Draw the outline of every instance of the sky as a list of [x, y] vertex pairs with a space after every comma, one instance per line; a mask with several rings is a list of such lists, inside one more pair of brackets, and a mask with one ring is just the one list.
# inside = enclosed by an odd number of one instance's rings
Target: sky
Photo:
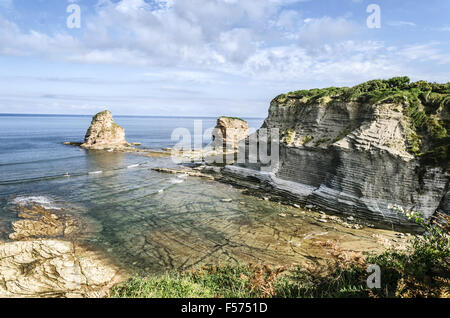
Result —
[[[372, 79], [407, 75], [413, 80], [448, 82], [450, 73], [450, 1], [443, 0], [215, 0], [0, 0], [0, 113], [79, 114], [92, 114], [108, 108], [116, 115], [203, 116], [266, 117], [271, 100], [279, 94], [301, 89], [335, 86], [350, 86]], [[74, 5], [80, 8], [79, 19], [75, 19], [68, 7]], [[76, 25], [67, 21], [80, 21], [79, 29]]]

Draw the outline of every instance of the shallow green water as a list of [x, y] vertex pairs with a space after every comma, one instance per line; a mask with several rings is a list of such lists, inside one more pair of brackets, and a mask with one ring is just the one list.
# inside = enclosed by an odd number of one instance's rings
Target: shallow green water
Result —
[[[316, 261], [327, 256], [328, 249], [319, 243], [337, 239], [347, 249], [364, 251], [383, 248], [374, 235], [394, 236], [392, 232], [369, 229], [355, 230], [346, 228], [338, 224], [319, 222], [316, 214], [243, 195], [241, 191], [228, 185], [197, 178], [182, 178], [152, 171], [151, 167], [176, 167], [169, 158], [155, 158], [123, 153], [91, 152], [68, 146], [62, 145], [63, 141], [81, 140], [90, 121], [90, 117], [64, 116], [20, 116], [0, 116], [0, 239], [6, 242], [12, 230], [11, 223], [17, 220], [15, 212], [19, 204], [30, 203], [53, 209], [60, 208], [77, 219], [86, 220], [86, 226], [76, 240], [104, 252], [105, 256], [131, 272], [161, 272], [172, 269], [186, 269], [192, 266], [225, 262], [249, 262], [280, 265]], [[177, 127], [193, 127], [193, 118], [118, 118], [118, 122], [125, 127], [129, 141], [142, 141], [145, 147], [171, 147], [171, 131]], [[204, 129], [214, 124], [214, 119], [206, 119]], [[253, 128], [258, 128], [262, 121], [250, 121]], [[222, 202], [221, 199], [232, 199], [232, 202]]]
[[[286, 265], [308, 261], [317, 261], [326, 256], [327, 248], [316, 246], [316, 242], [338, 240], [347, 248], [360, 251], [381, 248], [373, 234], [394, 235], [387, 231], [369, 229], [359, 230], [348, 229], [333, 223], [318, 222], [317, 214], [244, 195], [242, 191], [228, 185], [204, 179], [163, 174], [152, 171], [151, 167], [174, 166], [169, 158], [148, 158], [133, 154], [95, 153], [88, 157], [91, 171], [104, 171], [100, 173], [0, 186], [3, 194], [3, 210], [1, 214], [3, 240], [7, 239], [15, 205], [26, 200], [35, 200], [37, 204], [61, 209], [77, 218], [84, 218], [90, 226], [84, 229], [84, 234], [79, 236], [78, 240], [94, 248], [104, 251], [106, 256], [130, 272], [153, 273], [174, 269], [187, 269], [193, 266], [208, 264], [247, 262], [281, 265]], [[221, 202], [230, 198], [233, 202]]]

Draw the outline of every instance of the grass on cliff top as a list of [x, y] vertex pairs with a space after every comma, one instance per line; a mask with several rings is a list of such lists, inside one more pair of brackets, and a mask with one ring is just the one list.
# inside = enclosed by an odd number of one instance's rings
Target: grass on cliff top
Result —
[[303, 106], [314, 104], [331, 104], [335, 102], [355, 102], [374, 105], [391, 103], [401, 105], [403, 113], [410, 119], [412, 132], [408, 139], [409, 152], [421, 158], [424, 164], [436, 166], [441, 165], [447, 168], [450, 160], [449, 150], [450, 140], [450, 83], [441, 84], [437, 83], [430, 83], [425, 81], [411, 82], [408, 77], [396, 77], [386, 80], [373, 80], [351, 87], [332, 87], [320, 89], [303, 90], [292, 92], [278, 96], [275, 100], [279, 102], [292, 98], [297, 100], [296, 105]]
[[[264, 297], [283, 298], [313, 298], [392, 297], [408, 298], [413, 297], [450, 297], [450, 257], [449, 216], [442, 216], [444, 221], [425, 226], [425, 234], [415, 236], [407, 250], [399, 250], [390, 249], [381, 254], [356, 255], [346, 252], [333, 242], [324, 243], [332, 247], [331, 258], [322, 268], [318, 265], [288, 268], [284, 267], [272, 268], [268, 266], [248, 265], [240, 265], [208, 266], [182, 273], [173, 272], [160, 276], [140, 277], [136, 276], [121, 284], [114, 287], [111, 292], [111, 297], [132, 298], [260, 298]], [[368, 269], [369, 264], [375, 264], [381, 267], [381, 289], [371, 289], [367, 288]]]

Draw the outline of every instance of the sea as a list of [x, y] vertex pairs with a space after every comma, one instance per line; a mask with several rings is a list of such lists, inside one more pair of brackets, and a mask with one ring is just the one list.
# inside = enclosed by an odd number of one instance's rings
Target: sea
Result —
[[[61, 211], [83, 221], [85, 228], [77, 239], [79, 243], [100, 251], [111, 261], [128, 271], [142, 274], [159, 273], [171, 270], [185, 270], [196, 266], [223, 263], [260, 263], [276, 265], [293, 264], [325, 256], [326, 251], [313, 243], [319, 240], [341, 240], [349, 246], [359, 246], [365, 250], [378, 247], [371, 235], [374, 230], [360, 231], [320, 223], [312, 213], [246, 194], [245, 190], [211, 180], [181, 175], [170, 175], [152, 171], [157, 167], [177, 167], [170, 157], [149, 157], [136, 153], [112, 153], [105, 151], [90, 151], [62, 144], [68, 141], [82, 141], [91, 121], [91, 116], [0, 114], [0, 241], [8, 243], [13, 223], [18, 220], [17, 207], [24, 204], [41, 206], [56, 212]], [[201, 124], [204, 131], [215, 126], [216, 118], [115, 116], [115, 121], [125, 129], [128, 142], [141, 142], [141, 147], [158, 150], [175, 145], [179, 140], [172, 140], [173, 130], [184, 127], [195, 136], [194, 125]], [[246, 118], [251, 128], [259, 129], [264, 119]], [[211, 142], [205, 138], [203, 144]]]

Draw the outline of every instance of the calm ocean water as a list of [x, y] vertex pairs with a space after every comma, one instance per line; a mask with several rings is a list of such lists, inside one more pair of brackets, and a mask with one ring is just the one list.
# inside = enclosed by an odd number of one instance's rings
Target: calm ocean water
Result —
[[[87, 224], [78, 240], [82, 243], [104, 252], [108, 258], [129, 271], [142, 273], [161, 272], [173, 269], [185, 269], [201, 264], [248, 262], [282, 265], [297, 263], [307, 259], [326, 255], [326, 251], [313, 245], [315, 237], [321, 240], [337, 239], [368, 249], [375, 244], [370, 233], [352, 234], [350, 229], [324, 225], [300, 210], [246, 195], [243, 191], [218, 182], [192, 177], [168, 175], [155, 172], [150, 168], [174, 166], [170, 158], [152, 158], [130, 153], [113, 153], [83, 150], [76, 147], [62, 145], [63, 141], [81, 141], [91, 120], [89, 116], [40, 116], [0, 115], [0, 241], [9, 241], [8, 236], [12, 231], [12, 222], [17, 221], [17, 209], [20, 204], [30, 203], [58, 211], [62, 210]], [[128, 142], [142, 142], [143, 147], [155, 149], [172, 146], [177, 142], [170, 139], [173, 129], [183, 127], [193, 131], [194, 118], [116, 117], [116, 121], [125, 128]], [[203, 129], [215, 126], [215, 118], [203, 118]], [[259, 128], [264, 120], [249, 120], [251, 128]]]
[[[82, 141], [87, 128], [91, 120], [91, 116], [62, 116], [40, 115], [0, 115], [0, 184], [9, 181], [47, 177], [67, 173], [74, 174], [85, 173], [91, 171], [92, 165], [91, 157], [99, 154], [92, 155], [75, 147], [69, 147], [61, 144], [65, 141]], [[178, 141], [171, 141], [171, 135], [175, 128], [188, 128], [194, 135], [194, 120], [201, 120], [204, 130], [215, 126], [215, 118], [157, 117], [142, 117], [116, 116], [114, 120], [125, 128], [127, 140], [131, 142], [141, 142], [143, 148], [160, 149], [166, 147], [172, 147]], [[250, 127], [259, 128], [264, 120], [261, 119], [249, 119]], [[133, 161], [129, 155], [127, 159]]]

